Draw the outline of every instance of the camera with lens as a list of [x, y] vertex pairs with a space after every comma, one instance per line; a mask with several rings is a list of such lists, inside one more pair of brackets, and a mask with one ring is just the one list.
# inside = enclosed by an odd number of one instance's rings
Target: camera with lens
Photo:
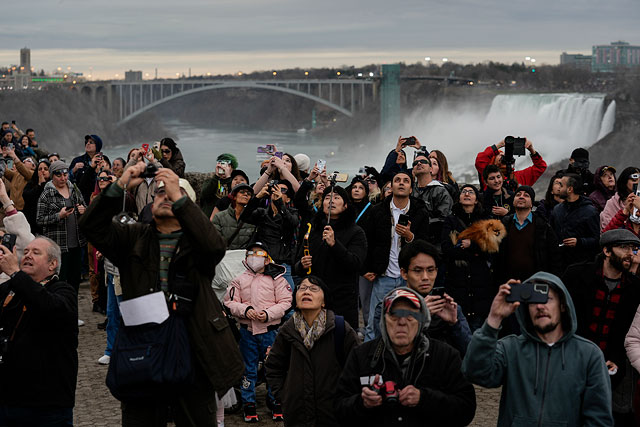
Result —
[[141, 179], [142, 178], [154, 178], [158, 170], [157, 166], [153, 163], [149, 163], [146, 167], [142, 174], [140, 174]]
[[505, 153], [502, 162], [507, 165], [513, 165], [515, 162], [515, 156], [521, 156], [525, 155], [525, 150], [526, 138], [509, 136], [504, 137], [505, 145]]
[[381, 384], [375, 384], [371, 385], [371, 389], [377, 392], [383, 399], [383, 403], [394, 404], [398, 403], [399, 397], [399, 393], [396, 382], [391, 381], [387, 381]]

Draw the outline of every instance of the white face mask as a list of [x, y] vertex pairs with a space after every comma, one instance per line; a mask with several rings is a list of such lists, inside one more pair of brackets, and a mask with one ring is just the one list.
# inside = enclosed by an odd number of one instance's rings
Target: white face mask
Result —
[[635, 224], [640, 224], [640, 216], [632, 215], [630, 215], [629, 218], [630, 222], [634, 223]]
[[265, 258], [260, 256], [249, 256], [246, 258], [246, 262], [249, 267], [253, 272], [257, 272], [265, 266]]

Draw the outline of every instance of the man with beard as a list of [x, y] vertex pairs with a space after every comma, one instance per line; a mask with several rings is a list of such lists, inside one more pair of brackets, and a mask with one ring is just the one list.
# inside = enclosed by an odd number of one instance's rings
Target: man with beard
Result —
[[535, 192], [532, 187], [520, 185], [516, 190], [513, 200], [515, 211], [514, 215], [506, 215], [502, 220], [507, 232], [506, 237], [502, 240], [497, 258], [496, 272], [498, 283], [505, 283], [510, 277], [523, 280], [538, 271], [547, 271], [557, 275], [563, 272], [566, 266], [562, 266], [558, 254], [558, 245], [557, 238], [546, 220], [536, 212], [532, 211], [532, 207], [535, 201]]
[[591, 261], [597, 252], [599, 234], [599, 215], [589, 198], [581, 195], [582, 182], [580, 177], [575, 174], [565, 174], [560, 181], [559, 197], [565, 201], [555, 206], [550, 216], [550, 224], [554, 230], [559, 242], [561, 258], [564, 266], [575, 263]]
[[629, 329], [640, 301], [640, 279], [628, 272], [635, 252], [640, 245], [640, 239], [627, 229], [616, 229], [605, 232], [600, 239], [601, 252], [594, 261], [569, 266], [564, 275], [563, 280], [570, 292], [575, 304], [578, 323], [577, 333], [598, 345], [604, 354], [611, 377], [614, 397], [613, 407], [616, 423], [630, 416], [634, 386], [633, 373], [626, 356], [624, 345], [625, 335]]
[[[463, 361], [462, 369], [465, 377], [474, 383], [486, 387], [503, 387], [497, 426], [552, 426], [613, 426], [611, 411], [611, 389], [602, 352], [592, 343], [577, 335], [576, 329], [580, 323], [577, 319], [572, 298], [562, 282], [557, 276], [540, 271], [527, 280], [538, 285], [548, 285], [548, 299], [546, 303], [533, 303], [509, 302], [505, 299], [521, 281], [513, 279], [502, 285], [492, 304], [490, 314], [482, 327], [475, 332]], [[501, 322], [515, 312], [522, 334], [509, 336], [498, 340]]]

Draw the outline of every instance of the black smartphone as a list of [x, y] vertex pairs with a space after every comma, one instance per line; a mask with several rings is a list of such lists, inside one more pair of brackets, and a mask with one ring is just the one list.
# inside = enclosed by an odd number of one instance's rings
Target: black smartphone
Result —
[[74, 207], [73, 203], [70, 197], [69, 199], [65, 199], [65, 210], [67, 211], [71, 211]]
[[548, 300], [549, 285], [546, 283], [531, 281], [533, 282], [526, 282], [519, 284], [511, 284], [511, 294], [506, 296], [506, 302], [512, 302], [530, 303], [539, 304], [546, 304]]
[[431, 289], [430, 295], [435, 296], [443, 297], [445, 293], [445, 288], [443, 287], [435, 287]]
[[409, 215], [405, 214], [401, 214], [399, 215], [398, 224], [403, 226], [407, 226], [410, 218]]
[[633, 189], [632, 193], [635, 194], [639, 194], [637, 193], [638, 187], [638, 183], [634, 183], [633, 185]]
[[11, 123], [13, 124], [11, 125], [14, 125], [16, 124], [16, 121], [14, 120], [13, 119]]
[[10, 252], [13, 252], [13, 249], [15, 245], [17, 237], [16, 235], [7, 233], [8, 234], [4, 234], [0, 242], [2, 245], [8, 248]]
[[403, 139], [402, 147], [405, 147], [410, 146], [416, 143], [416, 138], [413, 136], [406, 138]]

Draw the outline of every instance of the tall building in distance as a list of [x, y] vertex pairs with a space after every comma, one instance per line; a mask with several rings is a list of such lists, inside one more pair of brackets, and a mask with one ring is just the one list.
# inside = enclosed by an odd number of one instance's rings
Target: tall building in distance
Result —
[[592, 55], [574, 54], [570, 54], [563, 52], [560, 57], [560, 65], [566, 65], [571, 66], [575, 68], [583, 69], [589, 71], [591, 70], [592, 60]]
[[130, 71], [125, 71], [125, 81], [130, 82], [135, 82], [142, 81], [142, 71], [138, 71], [128, 70]]
[[597, 45], [592, 47], [592, 57], [591, 68], [592, 72], [614, 72], [618, 68], [640, 68], [640, 46], [632, 46], [627, 42], [621, 41], [613, 42], [609, 45]]
[[20, 64], [19, 73], [22, 74], [31, 74], [30, 48], [25, 47], [20, 50]]

